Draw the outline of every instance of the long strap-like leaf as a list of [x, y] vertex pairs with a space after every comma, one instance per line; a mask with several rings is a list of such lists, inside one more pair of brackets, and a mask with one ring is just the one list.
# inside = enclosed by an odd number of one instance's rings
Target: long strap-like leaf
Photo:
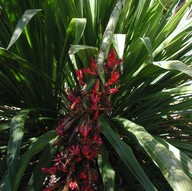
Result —
[[22, 111], [12, 119], [10, 126], [10, 135], [8, 147], [7, 152], [7, 160], [8, 172], [8, 176], [10, 183], [11, 187], [12, 187], [14, 183], [15, 177], [18, 167], [19, 156], [21, 147], [21, 144], [24, 132], [24, 125], [26, 117], [29, 111], [23, 110], [25, 111]]
[[97, 67], [100, 78], [104, 84], [105, 81], [104, 76], [103, 63], [104, 65], [105, 56], [106, 56], [110, 46], [117, 23], [119, 19], [120, 14], [124, 7], [125, 1], [126, 0], [119, 0], [116, 5], [111, 15], [107, 26], [104, 33], [103, 38], [102, 44], [100, 48], [97, 60]]
[[145, 128], [130, 121], [126, 119], [122, 118], [115, 118], [115, 120], [121, 124], [123, 128], [134, 134], [139, 143], [152, 159], [154, 162], [159, 168], [166, 179], [173, 189], [175, 191], [191, 191], [192, 189], [192, 182], [190, 178], [185, 174], [181, 161], [176, 157], [175, 156], [174, 152], [173, 152], [165, 147], [162, 143], [157, 140], [146, 131]]
[[131, 171], [133, 174], [143, 186], [146, 190], [147, 191], [155, 191], [156, 189], [147, 176], [139, 164], [133, 153], [131, 148], [117, 136], [115, 132], [112, 130], [107, 121], [103, 118], [101, 121], [102, 132], [113, 147], [116, 151], [125, 164]]
[[32, 18], [34, 15], [40, 11], [42, 10], [40, 9], [30, 9], [26, 10], [21, 18], [17, 24], [17, 25], [11, 39], [9, 44], [7, 48], [8, 49], [15, 43], [20, 36], [23, 31], [24, 28]]

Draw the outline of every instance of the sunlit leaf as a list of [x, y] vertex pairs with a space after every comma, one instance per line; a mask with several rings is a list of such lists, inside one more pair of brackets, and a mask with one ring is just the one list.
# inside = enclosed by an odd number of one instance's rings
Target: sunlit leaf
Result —
[[7, 48], [8, 49], [15, 43], [20, 36], [23, 31], [24, 28], [32, 18], [34, 15], [41, 11], [41, 9], [30, 9], [26, 10], [20, 20], [19, 20], [17, 25], [14, 31], [11, 39], [9, 44]]
[[130, 132], [135, 136], [139, 143], [148, 154], [153, 160], [156, 165], [158, 166], [162, 173], [169, 183], [173, 189], [173, 190], [178, 191], [183, 190], [190, 191], [192, 188], [192, 182], [190, 178], [186, 175], [183, 169], [182, 163], [175, 155], [175, 150], [168, 149], [161, 143], [148, 133], [144, 128], [144, 127], [138, 125], [126, 119], [122, 118], [115, 118], [115, 120], [121, 124], [123, 128]]
[[169, 70], [177, 70], [182, 72], [192, 77], [192, 69], [190, 68], [182, 62], [177, 60], [171, 60], [169, 61], [165, 61], [153, 62], [153, 64], [162, 68]]
[[149, 37], [143, 37], [145, 38], [141, 38], [141, 39], [145, 46], [150, 56], [151, 61], [153, 62], [154, 59], [152, 51], [152, 46], [151, 41]]
[[115, 181], [115, 172], [112, 168], [108, 160], [108, 155], [107, 151], [103, 146], [101, 149], [101, 153], [98, 158], [98, 163], [102, 177], [103, 181], [104, 189], [106, 191], [114, 191]]
[[22, 111], [11, 120], [10, 127], [10, 135], [8, 147], [7, 152], [7, 157], [8, 175], [11, 187], [13, 188], [16, 174], [18, 167], [19, 156], [21, 147], [21, 143], [24, 133], [24, 128], [25, 120], [29, 111], [24, 111], [26, 110]]
[[115, 149], [119, 156], [131, 171], [133, 174], [143, 186], [147, 191], [149, 191], [156, 190], [156, 189], [148, 178], [147, 176], [139, 164], [132, 151], [130, 147], [118, 137], [115, 133], [111, 128], [106, 120], [103, 118], [101, 122], [102, 132], [113, 147]]
[[73, 18], [70, 23], [67, 29], [67, 34], [68, 38], [73, 38], [73, 44], [78, 44], [82, 36], [86, 26], [86, 22], [87, 22], [85, 18]]

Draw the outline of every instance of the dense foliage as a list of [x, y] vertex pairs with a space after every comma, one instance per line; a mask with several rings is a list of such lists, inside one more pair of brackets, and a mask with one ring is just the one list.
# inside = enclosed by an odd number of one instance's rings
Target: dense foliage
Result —
[[192, 129], [192, 84], [191, 80], [192, 74], [191, 66], [192, 62], [191, 50], [192, 35], [191, 0], [184, 2], [179, 6], [180, 0], [127, 1], [123, 0], [92, 0], [88, 1], [82, 0], [21, 0], [18, 4], [13, 0], [0, 0], [0, 154], [0, 172], [1, 179], [0, 190], [6, 191], [28, 190], [32, 191], [45, 190], [120, 190], [178, 190], [192, 191], [192, 185], [192, 147], [191, 143]]

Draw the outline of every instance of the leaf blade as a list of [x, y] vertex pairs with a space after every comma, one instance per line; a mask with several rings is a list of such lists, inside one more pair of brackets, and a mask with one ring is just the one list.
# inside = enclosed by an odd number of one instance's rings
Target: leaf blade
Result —
[[30, 9], [26, 10], [21, 18], [18, 22], [14, 31], [11, 39], [7, 48], [8, 49], [15, 43], [20, 36], [23, 31], [24, 28], [32, 18], [34, 15], [41, 11], [41, 9]]
[[106, 120], [103, 118], [101, 121], [102, 132], [114, 148], [118, 154], [124, 162], [129, 169], [131, 170], [134, 175], [147, 191], [155, 191], [156, 189], [147, 176], [137, 161], [130, 147], [118, 137], [115, 133], [111, 128]]
[[153, 62], [153, 64], [162, 68], [170, 70], [177, 70], [186, 74], [192, 77], [192, 69], [187, 66], [187, 65], [180, 61], [176, 60], [172, 60], [168, 61], [165, 61]]
[[150, 135], [143, 127], [132, 122], [124, 118], [115, 118], [115, 122], [116, 121], [122, 125], [122, 127], [132, 133], [137, 139], [140, 145], [145, 149], [148, 154], [159, 168], [164, 176], [167, 180], [173, 189], [174, 191], [178, 191], [183, 190], [190, 191], [192, 188], [192, 183], [189, 177], [184, 173], [182, 165], [180, 161], [175, 157], [173, 152], [169, 150], [162, 144]]

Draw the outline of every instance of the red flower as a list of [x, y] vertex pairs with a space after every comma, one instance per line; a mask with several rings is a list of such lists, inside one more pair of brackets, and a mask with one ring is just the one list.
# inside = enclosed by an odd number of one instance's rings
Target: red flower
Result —
[[80, 101], [78, 98], [76, 98], [73, 103], [70, 107], [70, 108], [72, 111], [75, 107]]
[[[90, 96], [91, 103], [93, 104], [92, 108], [93, 110], [97, 109], [96, 103], [97, 104], [100, 100], [100, 96], [97, 94], [93, 94], [93, 92]], [[93, 106], [94, 106], [94, 107], [93, 108]], [[95, 109], [95, 107], [96, 107], [96, 108]]]
[[85, 139], [88, 135], [91, 130], [91, 127], [86, 124], [83, 126], [79, 126], [79, 131], [84, 138]]
[[97, 180], [99, 176], [98, 177], [98, 172], [97, 171], [92, 169], [91, 172], [91, 180], [93, 181]]
[[102, 139], [99, 135], [95, 133], [93, 137], [93, 141], [95, 142], [99, 145], [101, 145], [103, 143]]
[[80, 150], [79, 145], [74, 146], [76, 145], [72, 145], [72, 147], [70, 149], [71, 154], [74, 156], [76, 156], [80, 154]]
[[56, 188], [52, 187], [49, 187], [51, 188], [46, 188], [42, 190], [44, 191], [52, 191]]
[[57, 170], [57, 168], [56, 167], [44, 168], [45, 167], [41, 168], [42, 171], [48, 174], [54, 174]]
[[112, 94], [117, 92], [118, 91], [120, 90], [117, 88], [112, 88], [110, 89], [109, 90], [109, 94]]
[[99, 112], [98, 108], [95, 112], [93, 117], [93, 121], [94, 121], [98, 118]]
[[82, 70], [77, 70], [76, 73], [76, 75], [79, 81], [79, 84], [83, 86], [85, 83], [83, 81], [83, 74]]
[[95, 83], [94, 88], [93, 86], [92, 93], [94, 94], [98, 94], [99, 88], [99, 80], [96, 80]]
[[83, 67], [82, 72], [96, 76], [99, 74], [97, 72], [95, 60], [92, 58], [91, 59], [91, 69], [89, 68], [84, 68]]
[[84, 145], [82, 149], [82, 152], [84, 156], [88, 157], [89, 153], [90, 153], [90, 149], [89, 146], [85, 145]]
[[69, 184], [69, 188], [72, 190], [79, 189], [79, 187], [77, 181], [70, 181]]
[[79, 177], [81, 179], [86, 180], [88, 177], [86, 172], [85, 171], [81, 171], [83, 172], [80, 172]]
[[64, 120], [62, 120], [58, 122], [58, 125], [56, 129], [56, 133], [61, 136], [63, 136], [63, 132], [64, 134], [63, 129], [62, 123], [63, 125]]
[[87, 156], [87, 159], [96, 158], [98, 157], [98, 151], [93, 149], [92, 149], [89, 156]]
[[70, 109], [73, 110], [80, 101], [81, 103], [81, 99], [80, 98], [76, 96], [74, 92], [70, 92], [68, 96], [68, 99], [71, 103]]
[[106, 84], [106, 86], [110, 86], [116, 82], [117, 82], [117, 81], [119, 77], [119, 73], [115, 70], [111, 72], [111, 75], [109, 80]]
[[95, 191], [89, 186], [91, 185], [87, 184], [85, 186], [85, 183], [81, 189], [81, 191]]
[[113, 68], [121, 63], [123, 61], [120, 59], [116, 60], [116, 53], [114, 49], [113, 49], [109, 52], [106, 64], [107, 69], [108, 68]]

